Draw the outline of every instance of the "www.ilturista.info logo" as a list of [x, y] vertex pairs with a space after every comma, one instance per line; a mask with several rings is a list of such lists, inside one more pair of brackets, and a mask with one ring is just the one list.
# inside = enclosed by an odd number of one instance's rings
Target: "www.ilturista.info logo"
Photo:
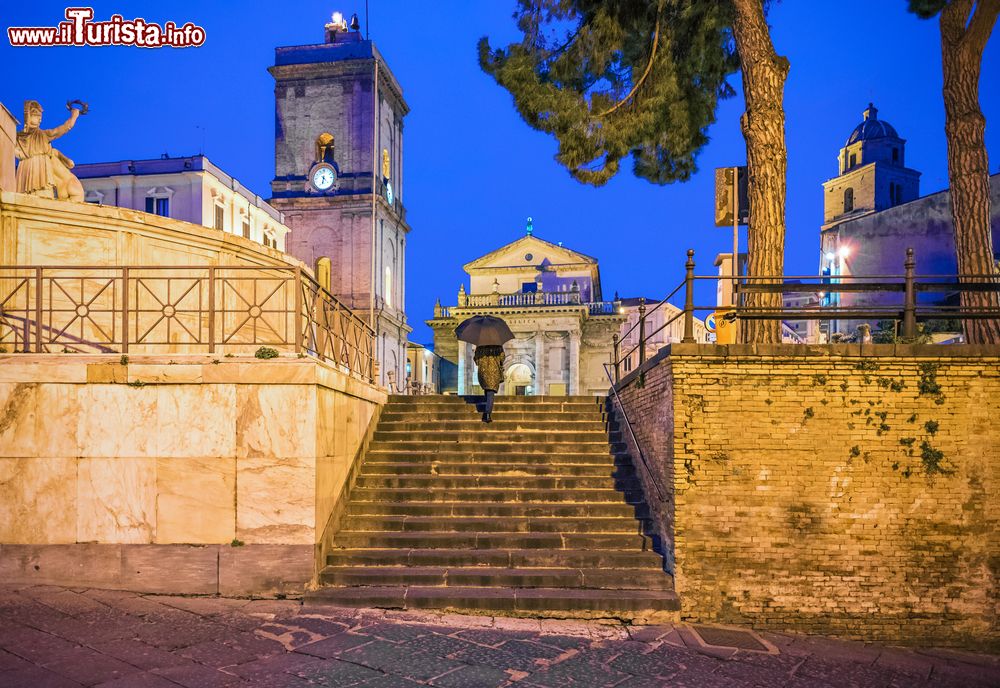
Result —
[[11, 27], [7, 29], [10, 44], [15, 47], [54, 46], [134, 46], [150, 48], [169, 47], [179, 48], [200, 46], [205, 42], [206, 34], [204, 28], [188, 22], [180, 26], [170, 20], [162, 25], [137, 18], [128, 21], [116, 13], [107, 21], [93, 21], [94, 9], [89, 7], [72, 7], [65, 10], [66, 21], [61, 22], [55, 27]]

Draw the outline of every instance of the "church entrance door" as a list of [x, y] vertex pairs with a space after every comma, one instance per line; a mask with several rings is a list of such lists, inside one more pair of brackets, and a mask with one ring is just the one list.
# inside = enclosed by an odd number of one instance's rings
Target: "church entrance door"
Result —
[[512, 364], [507, 370], [505, 377], [505, 390], [506, 394], [523, 395], [529, 395], [533, 393], [533, 373], [530, 367], [523, 363]]

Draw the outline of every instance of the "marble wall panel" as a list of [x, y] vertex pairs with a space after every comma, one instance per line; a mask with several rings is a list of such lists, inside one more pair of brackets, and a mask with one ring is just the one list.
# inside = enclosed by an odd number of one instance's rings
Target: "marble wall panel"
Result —
[[0, 384], [0, 457], [27, 457], [37, 455], [39, 449], [36, 436], [37, 414], [38, 384], [27, 382], [23, 383], [8, 382]]
[[157, 458], [156, 463], [156, 522], [155, 543], [228, 544], [235, 536], [236, 508], [236, 459], [232, 456], [213, 458]]
[[314, 458], [249, 457], [237, 459], [237, 499], [236, 538], [247, 543], [266, 543], [311, 544], [315, 542], [315, 530], [316, 465]]
[[316, 444], [316, 420], [315, 387], [308, 385], [240, 385], [237, 390], [236, 450], [239, 458], [262, 458], [277, 457], [282, 458], [314, 456]]
[[143, 544], [152, 542], [155, 534], [156, 480], [156, 460], [152, 458], [134, 458], [79, 458], [77, 478], [77, 541], [84, 542]]
[[21, 543], [55, 544], [76, 542], [77, 504], [76, 476], [77, 468], [75, 458], [0, 458], [0, 542], [12, 544]]
[[149, 388], [112, 384], [105, 385], [95, 384], [81, 387], [78, 395], [77, 436], [79, 440], [78, 456], [115, 458], [154, 456], [158, 442], [156, 407], [156, 394]]
[[156, 441], [156, 457], [232, 457], [236, 456], [236, 386], [227, 384], [205, 385], [179, 385], [159, 385], [155, 387], [157, 420]]

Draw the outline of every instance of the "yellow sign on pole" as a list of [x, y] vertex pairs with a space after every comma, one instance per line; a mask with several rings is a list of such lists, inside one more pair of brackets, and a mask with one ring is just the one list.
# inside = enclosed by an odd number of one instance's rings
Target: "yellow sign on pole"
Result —
[[708, 317], [710, 321], [714, 321], [714, 329], [717, 344], [735, 344], [737, 340], [737, 323], [731, 316], [733, 308], [721, 308]]

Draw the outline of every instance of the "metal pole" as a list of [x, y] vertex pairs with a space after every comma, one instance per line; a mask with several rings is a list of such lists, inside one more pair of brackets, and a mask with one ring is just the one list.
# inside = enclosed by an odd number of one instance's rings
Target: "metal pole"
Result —
[[733, 283], [732, 288], [732, 306], [735, 307], [737, 298], [739, 269], [738, 262], [738, 237], [739, 215], [739, 195], [738, 191], [739, 175], [739, 167], [733, 167], [733, 243], [732, 266]]
[[42, 267], [36, 267], [36, 273], [35, 280], [36, 284], [35, 289], [36, 302], [35, 307], [35, 350], [38, 354], [43, 352], [42, 335], [42, 318], [43, 278]]
[[215, 286], [215, 267], [211, 265], [208, 269], [208, 294], [209, 316], [208, 327], [209, 353], [215, 353], [215, 345], [216, 341], [215, 336], [215, 322], [216, 316], [215, 311], [216, 307]]
[[295, 335], [294, 344], [296, 353], [301, 355], [303, 344], [303, 331], [302, 312], [303, 308], [302, 287], [302, 278], [301, 267], [297, 266], [294, 273], [294, 302], [295, 314], [293, 319], [293, 323], [295, 328]]
[[693, 332], [694, 290], [694, 271], [695, 263], [693, 257], [695, 253], [693, 249], [688, 249], [687, 254], [685, 284], [684, 330], [682, 343], [695, 343]]
[[638, 310], [639, 314], [639, 366], [643, 365], [645, 361], [645, 313], [646, 309], [644, 297], [640, 297], [640, 302]]
[[913, 248], [908, 248], [906, 252], [906, 257], [904, 265], [905, 275], [905, 292], [903, 326], [903, 334], [904, 338], [913, 339], [916, 335], [916, 299], [914, 283], [914, 279], [915, 261]]
[[128, 322], [129, 299], [128, 297], [129, 267], [122, 267], [122, 283], [123, 287], [122, 304], [122, 353], [127, 354], [129, 345]]
[[615, 333], [613, 336], [613, 344], [612, 361], [614, 366], [615, 376], [615, 384], [618, 384], [620, 380], [620, 360], [619, 362], [620, 349], [619, 334]]

